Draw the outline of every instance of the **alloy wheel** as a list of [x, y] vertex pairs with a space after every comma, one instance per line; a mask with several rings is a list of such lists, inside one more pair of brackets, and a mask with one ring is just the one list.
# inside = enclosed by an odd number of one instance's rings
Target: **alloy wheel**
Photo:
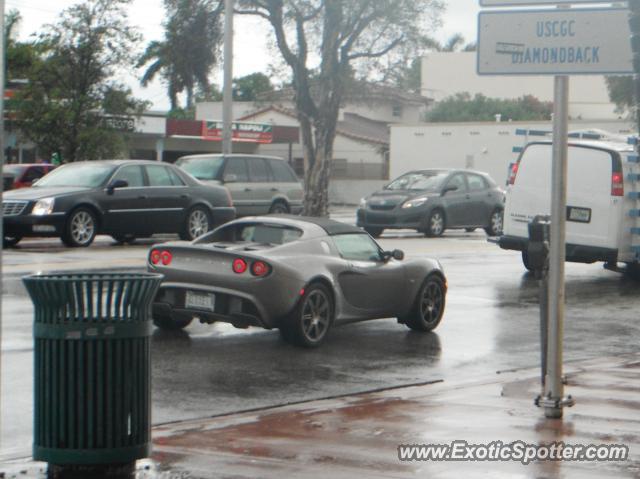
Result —
[[76, 244], [81, 245], [90, 243], [95, 233], [95, 221], [92, 215], [86, 211], [80, 211], [75, 213], [71, 220], [70, 231], [71, 237]]
[[318, 342], [323, 338], [329, 328], [331, 317], [331, 306], [330, 301], [325, 292], [319, 289], [310, 292], [304, 301], [302, 309], [302, 331], [306, 338], [311, 342]]
[[438, 321], [441, 315], [442, 309], [444, 302], [444, 292], [438, 283], [434, 281], [428, 281], [423, 289], [420, 301], [420, 313], [422, 317], [427, 324], [432, 324]]
[[434, 212], [430, 218], [430, 233], [434, 236], [438, 236], [442, 234], [444, 227], [444, 218], [440, 212]]
[[503, 230], [503, 213], [497, 209], [492, 215], [490, 221], [490, 227], [493, 235], [500, 235]]
[[188, 231], [191, 238], [194, 239], [204, 234], [209, 231], [209, 222], [208, 215], [203, 210], [199, 209], [195, 209], [190, 213], [188, 221]]

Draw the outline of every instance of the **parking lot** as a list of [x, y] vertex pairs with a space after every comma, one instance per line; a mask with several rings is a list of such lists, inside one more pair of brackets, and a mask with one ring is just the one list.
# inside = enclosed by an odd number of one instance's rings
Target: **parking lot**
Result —
[[[189, 418], [198, 418], [294, 402], [434, 381], [454, 383], [489, 377], [499, 372], [534, 366], [539, 363], [538, 284], [523, 268], [518, 253], [503, 251], [488, 242], [481, 230], [471, 233], [449, 231], [441, 238], [429, 239], [411, 232], [386, 232], [379, 241], [384, 249], [402, 248], [408, 257], [425, 256], [439, 258], [447, 274], [449, 289], [444, 320], [434, 334], [413, 333], [390, 318], [332, 329], [326, 343], [316, 350], [297, 349], [280, 339], [278, 332], [258, 329], [238, 330], [226, 324], [207, 325], [193, 324], [181, 333], [154, 332], [152, 339], [153, 397], [153, 423], [158, 424]], [[3, 263], [2, 448], [0, 459], [30, 455], [32, 409], [31, 385], [32, 375], [31, 305], [19, 277], [30, 272], [66, 269], [143, 269], [150, 241], [132, 246], [115, 246], [108, 238], [100, 238], [88, 249], [64, 249], [55, 241], [24, 241], [18, 249], [4, 250]], [[634, 352], [640, 333], [637, 317], [637, 283], [595, 265], [568, 264], [567, 269], [567, 303], [565, 333], [565, 360], [570, 361]], [[339, 220], [352, 221], [349, 212], [339, 216]]]

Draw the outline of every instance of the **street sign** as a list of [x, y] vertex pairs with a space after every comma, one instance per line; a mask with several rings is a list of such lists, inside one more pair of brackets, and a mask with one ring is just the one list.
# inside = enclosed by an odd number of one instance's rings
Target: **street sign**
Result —
[[489, 11], [479, 13], [477, 69], [478, 75], [563, 75], [586, 74], [633, 74], [632, 56], [627, 8], [602, 8], [597, 9], [576, 9]]
[[525, 6], [548, 5], [558, 5], [596, 3], [612, 3], [600, 0], [480, 0], [480, 6], [485, 7], [512, 6]]

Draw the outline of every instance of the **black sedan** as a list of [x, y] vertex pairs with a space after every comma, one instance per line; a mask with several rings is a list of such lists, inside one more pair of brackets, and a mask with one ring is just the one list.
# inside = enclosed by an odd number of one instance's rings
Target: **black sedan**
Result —
[[401, 176], [382, 189], [363, 199], [357, 212], [357, 224], [376, 238], [386, 229], [414, 229], [431, 237], [440, 236], [447, 229], [465, 229], [470, 232], [478, 228], [483, 228], [489, 236], [499, 236], [502, 232], [504, 201], [504, 193], [486, 173], [468, 170], [430, 169], [409, 172]]
[[90, 245], [97, 234], [109, 234], [118, 242], [131, 242], [137, 237], [146, 237], [158, 233], [178, 233], [182, 239], [191, 240], [207, 232], [214, 226], [227, 222], [236, 216], [228, 191], [223, 187], [205, 185], [173, 165], [144, 160], [105, 160], [73, 163], [58, 168], [41, 179], [31, 188], [10, 191], [3, 194], [4, 246], [14, 245], [24, 237], [60, 237], [66, 245], [78, 247]]
[[404, 260], [401, 250], [384, 251], [368, 234], [357, 227], [324, 219], [274, 215], [265, 217], [251, 217], [231, 222], [190, 243], [167, 243], [154, 246], [149, 252], [148, 271], [163, 273], [164, 278], [153, 304], [153, 322], [162, 329], [182, 329], [195, 318], [207, 323], [223, 321], [240, 328], [257, 326], [269, 329], [278, 328], [286, 341], [310, 348], [320, 344], [333, 324], [380, 318], [395, 317], [409, 328], [420, 331], [431, 331], [440, 323], [445, 307], [446, 281], [442, 268], [436, 260], [424, 258]]

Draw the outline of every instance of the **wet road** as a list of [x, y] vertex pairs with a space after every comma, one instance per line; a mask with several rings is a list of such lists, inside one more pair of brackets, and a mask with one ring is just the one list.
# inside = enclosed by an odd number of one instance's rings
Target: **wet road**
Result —
[[[535, 366], [539, 360], [537, 282], [525, 273], [517, 253], [503, 251], [486, 241], [484, 233], [447, 232], [443, 238], [429, 240], [412, 233], [385, 234], [380, 241], [385, 249], [403, 248], [408, 257], [431, 256], [441, 260], [450, 283], [444, 320], [435, 334], [414, 333], [390, 319], [349, 325], [332, 330], [325, 345], [315, 350], [298, 349], [282, 341], [277, 331], [237, 330], [230, 326], [192, 324], [186, 331], [176, 334], [153, 333], [153, 416], [155, 424], [389, 387], [440, 380], [456, 383], [489, 376], [499, 371]], [[148, 245], [118, 248], [105, 240], [86, 250], [67, 250], [46, 245], [25, 246], [20, 250], [5, 252], [3, 263], [6, 276], [3, 285], [2, 426], [0, 459], [28, 455], [31, 438], [31, 384], [32, 378], [31, 305], [18, 280], [20, 274], [39, 269], [93, 267], [142, 268]], [[597, 265], [567, 265], [567, 303], [565, 333], [565, 360], [602, 357], [635, 351], [640, 337], [638, 284]]]

